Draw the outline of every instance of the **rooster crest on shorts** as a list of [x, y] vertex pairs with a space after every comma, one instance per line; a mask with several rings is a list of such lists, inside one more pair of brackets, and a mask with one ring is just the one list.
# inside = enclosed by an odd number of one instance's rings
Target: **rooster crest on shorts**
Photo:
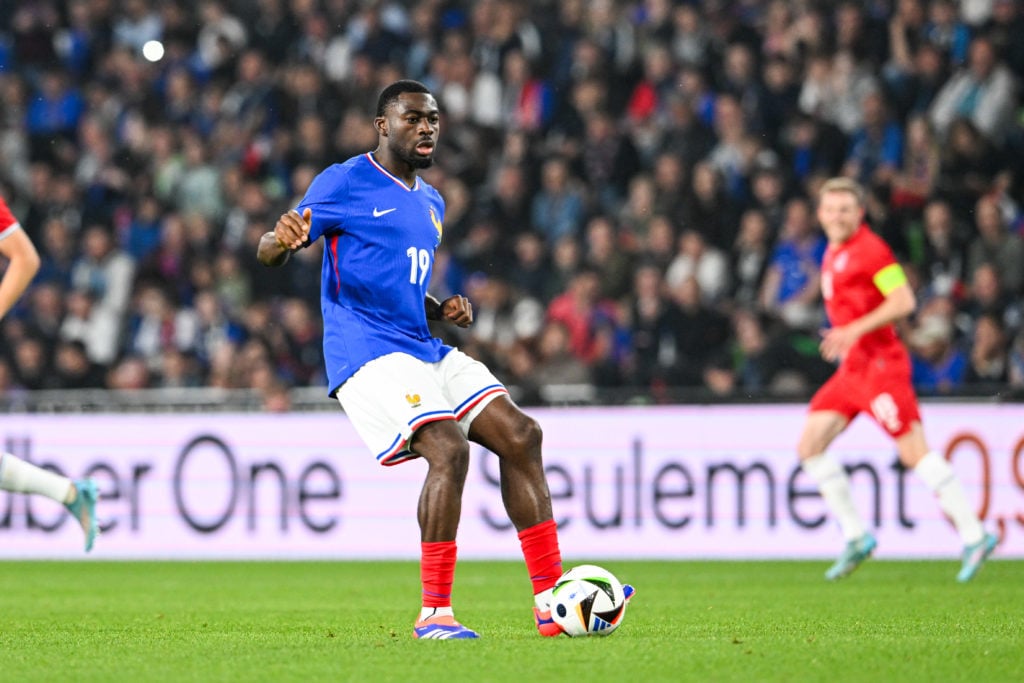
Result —
[[417, 393], [407, 393], [405, 397], [411, 408], [416, 408], [420, 407], [421, 403], [421, 396]]

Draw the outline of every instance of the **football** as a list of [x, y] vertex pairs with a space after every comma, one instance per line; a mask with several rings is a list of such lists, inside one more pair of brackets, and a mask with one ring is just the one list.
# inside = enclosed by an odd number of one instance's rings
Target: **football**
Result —
[[621, 623], [626, 609], [626, 603], [623, 586], [615, 576], [603, 568], [593, 565], [580, 565], [563, 574], [553, 588], [551, 602], [551, 616], [569, 637], [596, 635], [605, 636], [616, 630]]

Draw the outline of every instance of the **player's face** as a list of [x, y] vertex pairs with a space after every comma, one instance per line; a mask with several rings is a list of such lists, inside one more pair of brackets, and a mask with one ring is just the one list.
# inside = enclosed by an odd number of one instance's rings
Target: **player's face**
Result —
[[817, 214], [818, 219], [830, 243], [842, 243], [849, 239], [860, 225], [863, 219], [864, 211], [854, 194], [844, 191], [834, 191], [825, 193], [820, 199]]
[[389, 110], [387, 118], [388, 136], [388, 146], [393, 155], [416, 169], [428, 168], [433, 162], [433, 154], [439, 133], [439, 110], [435, 99], [432, 95], [423, 93], [402, 93], [394, 104]]

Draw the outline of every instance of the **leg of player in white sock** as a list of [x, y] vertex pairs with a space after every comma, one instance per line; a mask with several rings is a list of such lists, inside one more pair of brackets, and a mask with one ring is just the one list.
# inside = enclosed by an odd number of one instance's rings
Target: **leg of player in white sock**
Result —
[[839, 524], [846, 541], [845, 547], [839, 557], [825, 573], [825, 578], [831, 581], [840, 579], [849, 575], [871, 556], [877, 544], [873, 535], [868, 532], [857, 511], [852, 498], [849, 478], [845, 470], [837, 460], [827, 454], [826, 450], [832, 442], [849, 424], [849, 419], [845, 414], [832, 410], [812, 410], [808, 416], [798, 446], [798, 453], [803, 469], [817, 484], [823, 499]]
[[848, 417], [830, 410], [812, 410], [807, 418], [797, 449], [802, 468], [818, 486], [823, 499], [838, 523], [847, 542], [853, 541], [865, 535], [866, 528], [853, 502], [848, 475], [840, 463], [825, 452], [830, 444], [849, 424]]
[[829, 509], [836, 519], [846, 540], [850, 541], [861, 538], [867, 531], [853, 502], [848, 475], [840, 463], [828, 454], [823, 453], [802, 460], [802, 468], [817, 484], [821, 495]]
[[941, 508], [950, 519], [966, 545], [970, 545], [979, 542], [985, 533], [976, 514], [971, 508], [961, 485], [953, 470], [943, 457], [937, 453], [929, 450], [920, 421], [915, 422], [907, 433], [899, 437], [896, 441], [902, 465], [913, 470], [936, 496]]
[[977, 515], [972, 509], [961, 484], [949, 463], [939, 454], [928, 449], [920, 422], [915, 422], [909, 432], [896, 439], [901, 462], [914, 471], [935, 495], [942, 510], [954, 525], [964, 544], [961, 569], [957, 576], [957, 581], [964, 582], [971, 580], [998, 545], [999, 539], [995, 534], [985, 532]]
[[43, 495], [64, 505], [81, 526], [85, 534], [85, 549], [87, 553], [91, 549], [98, 531], [98, 524], [95, 513], [98, 491], [95, 483], [90, 479], [74, 481], [68, 478], [32, 464], [8, 453], [3, 453], [0, 457], [0, 489], [19, 493]]
[[30, 494], [39, 494], [63, 504], [71, 503], [77, 494], [74, 486], [70, 479], [25, 461], [9, 453], [4, 453], [0, 458], [0, 489], [14, 492]]
[[938, 452], [930, 451], [913, 467], [914, 471], [935, 495], [942, 510], [949, 518], [957, 530], [965, 546], [975, 544], [982, 540], [984, 533], [981, 522], [969, 503], [959, 480], [949, 463]]

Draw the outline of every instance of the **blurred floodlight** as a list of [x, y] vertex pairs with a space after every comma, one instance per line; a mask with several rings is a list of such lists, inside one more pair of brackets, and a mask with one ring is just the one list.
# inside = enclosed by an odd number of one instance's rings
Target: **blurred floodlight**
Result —
[[150, 40], [143, 45], [142, 52], [144, 58], [151, 62], [157, 62], [164, 56], [164, 46], [159, 40]]

